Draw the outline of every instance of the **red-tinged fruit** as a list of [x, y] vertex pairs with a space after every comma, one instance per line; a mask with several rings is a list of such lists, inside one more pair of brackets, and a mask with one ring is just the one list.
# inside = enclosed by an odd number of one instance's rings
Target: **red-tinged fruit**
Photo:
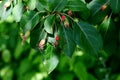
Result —
[[5, 9], [10, 6], [10, 1], [9, 1], [5, 3], [4, 6]]
[[22, 42], [24, 43], [25, 42], [27, 37], [25, 36], [26, 35], [22, 36]]
[[54, 47], [58, 46], [58, 42], [56, 40], [53, 44]]
[[107, 5], [102, 5], [101, 8], [102, 12], [103, 11], [107, 8]]
[[63, 15], [62, 14], [61, 19], [64, 23], [66, 17]]
[[56, 41], [59, 41], [61, 39], [59, 38], [61, 37], [57, 36], [55, 37]]
[[42, 49], [44, 48], [45, 43], [45, 39], [42, 39], [39, 43], [39, 48]]
[[28, 12], [29, 7], [27, 6], [25, 8]]
[[70, 16], [72, 16], [72, 11], [70, 9], [68, 12], [69, 17]]

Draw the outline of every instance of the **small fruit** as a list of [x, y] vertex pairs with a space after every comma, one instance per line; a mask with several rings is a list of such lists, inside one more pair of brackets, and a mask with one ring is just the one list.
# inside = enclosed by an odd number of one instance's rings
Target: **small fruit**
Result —
[[58, 46], [58, 42], [56, 40], [53, 44], [54, 47]]
[[66, 28], [69, 28], [69, 24], [67, 20], [66, 22], [65, 20], [64, 25]]
[[107, 8], [107, 5], [102, 5], [101, 8], [102, 12], [103, 11]]
[[59, 41], [61, 39], [59, 38], [61, 37], [57, 36], [55, 37], [56, 41]]
[[74, 21], [77, 22], [79, 21], [78, 18], [74, 18]]
[[29, 7], [27, 5], [25, 8], [27, 12], [29, 8]]
[[4, 9], [5, 9], [10, 6], [10, 1], [6, 2], [4, 5]]
[[22, 37], [22, 42], [24, 43], [25, 42], [27, 37], [24, 35]]
[[72, 16], [72, 11], [70, 9], [68, 12], [69, 17], [70, 16]]
[[42, 39], [39, 43], [39, 48], [42, 50], [44, 47], [45, 43], [45, 39]]
[[62, 14], [61, 19], [64, 23], [66, 17], [63, 15]]

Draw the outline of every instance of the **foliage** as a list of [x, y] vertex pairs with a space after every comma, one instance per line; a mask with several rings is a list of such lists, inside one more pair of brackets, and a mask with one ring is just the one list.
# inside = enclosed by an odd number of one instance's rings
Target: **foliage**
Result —
[[119, 80], [120, 74], [118, 70], [120, 66], [119, 63], [120, 57], [120, 30], [119, 25], [120, 17], [119, 13], [120, 13], [120, 0], [113, 1], [115, 0], [4, 0], [0, 2], [0, 56], [0, 75], [1, 79], [6, 80], [13, 80], [11, 79], [20, 80], [41, 80], [45, 79], [49, 80], [53, 79], [58, 80]]

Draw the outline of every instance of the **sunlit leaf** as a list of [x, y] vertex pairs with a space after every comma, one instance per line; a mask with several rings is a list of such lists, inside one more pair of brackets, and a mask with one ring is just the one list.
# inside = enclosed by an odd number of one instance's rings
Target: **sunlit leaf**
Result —
[[[100, 24], [99, 28], [100, 32], [104, 35], [106, 35], [107, 32], [112, 23], [111, 21], [111, 17], [110, 17], [106, 19]], [[106, 17], [107, 17], [107, 16], [106, 15]]]
[[30, 10], [34, 10], [36, 8], [37, 0], [29, 0], [28, 7]]
[[44, 62], [43, 62], [46, 69], [49, 75], [55, 68], [56, 68], [59, 62], [58, 58], [56, 57], [58, 56], [53, 55], [51, 56], [50, 57], [50, 58], [44, 60]]
[[49, 34], [53, 34], [53, 29], [55, 20], [55, 16], [53, 15], [51, 15], [47, 17], [44, 23], [44, 28]]
[[18, 3], [13, 9], [12, 13], [13, 13], [14, 18], [16, 22], [19, 22], [22, 16], [23, 12], [23, 4], [22, 3]]
[[8, 10], [4, 8], [2, 13], [1, 16], [1, 20], [5, 20], [11, 15], [12, 9], [14, 7], [11, 6]]

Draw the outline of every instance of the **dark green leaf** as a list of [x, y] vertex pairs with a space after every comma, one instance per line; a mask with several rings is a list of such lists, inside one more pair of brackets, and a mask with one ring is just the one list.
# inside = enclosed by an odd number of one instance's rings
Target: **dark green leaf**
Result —
[[104, 0], [100, 1], [101, 0], [93, 0], [86, 6], [90, 9], [91, 15], [89, 21], [94, 24], [101, 22], [107, 14], [107, 10], [108, 11], [106, 8], [103, 12], [101, 9], [101, 6], [107, 3], [109, 1], [107, 0], [102, 1]]
[[95, 75], [89, 74], [88, 73], [88, 78], [86, 79], [91, 80], [98, 80], [93, 76]]
[[63, 34], [65, 41], [64, 47], [63, 48], [64, 52], [67, 56], [71, 57], [76, 47], [76, 45], [73, 39], [73, 35], [72, 37], [73, 33], [73, 31], [69, 28], [70, 29], [66, 29], [64, 25], [60, 26], [63, 27]]
[[47, 17], [44, 23], [44, 28], [46, 31], [47, 32], [50, 34], [53, 34], [53, 30], [55, 19], [55, 15], [51, 15]]
[[22, 28], [23, 28], [23, 32], [25, 33], [25, 32], [30, 30], [34, 28], [38, 23], [40, 18], [39, 13], [40, 12], [37, 12], [31, 11], [27, 13], [23, 15], [23, 16], [20, 23]]
[[88, 10], [85, 4], [80, 0], [68, 0], [68, 5], [67, 3], [66, 8], [70, 9], [68, 10], [77, 11], [83, 11], [87, 9]]
[[37, 26], [31, 31], [30, 36], [30, 43], [31, 47], [38, 49], [38, 45], [40, 40], [43, 39], [44, 39], [44, 38], [46, 34], [46, 33], [43, 28], [44, 27], [42, 27], [44, 22], [42, 21], [41, 20], [40, 25]]
[[113, 11], [113, 12], [117, 13], [120, 12], [120, 0], [110, 0], [110, 4], [111, 8]]
[[75, 42], [79, 45], [81, 49], [90, 54], [97, 55], [98, 50], [101, 49], [102, 45], [102, 42], [100, 34], [99, 34], [95, 28], [93, 28], [93, 26], [87, 23], [83, 22], [79, 22], [75, 24], [77, 25], [74, 26], [74, 32]]
[[120, 28], [119, 30], [119, 43], [120, 41]]
[[45, 9], [49, 11], [61, 11], [65, 6], [67, 2], [67, 0], [49, 0], [43, 1], [45, 0], [39, 0], [39, 5], [40, 3], [41, 9], [38, 5], [38, 9], [40, 9], [38, 10], [43, 9], [41, 10]]
[[89, 10], [84, 2], [80, 0], [68, 0], [68, 5], [67, 3], [66, 8], [68, 8], [70, 10], [75, 11], [79, 11], [80, 17], [83, 19], [87, 19], [90, 15], [90, 10]]
[[47, 34], [44, 29], [43, 27], [44, 23], [44, 20], [41, 20], [39, 24], [40, 25], [38, 25], [31, 31], [30, 36], [30, 43], [31, 47], [36, 48], [34, 49], [38, 49], [38, 45], [41, 39], [44, 39]]
[[[54, 10], [53, 11], [61, 11], [65, 6], [67, 4], [67, 0], [54, 0], [54, 4], [55, 6], [54, 6]], [[55, 4], [56, 4], [56, 5]]]
[[17, 22], [19, 22], [22, 16], [23, 10], [23, 4], [21, 3], [17, 3], [19, 4], [15, 5], [15, 7], [14, 7], [12, 12], [15, 20]]

